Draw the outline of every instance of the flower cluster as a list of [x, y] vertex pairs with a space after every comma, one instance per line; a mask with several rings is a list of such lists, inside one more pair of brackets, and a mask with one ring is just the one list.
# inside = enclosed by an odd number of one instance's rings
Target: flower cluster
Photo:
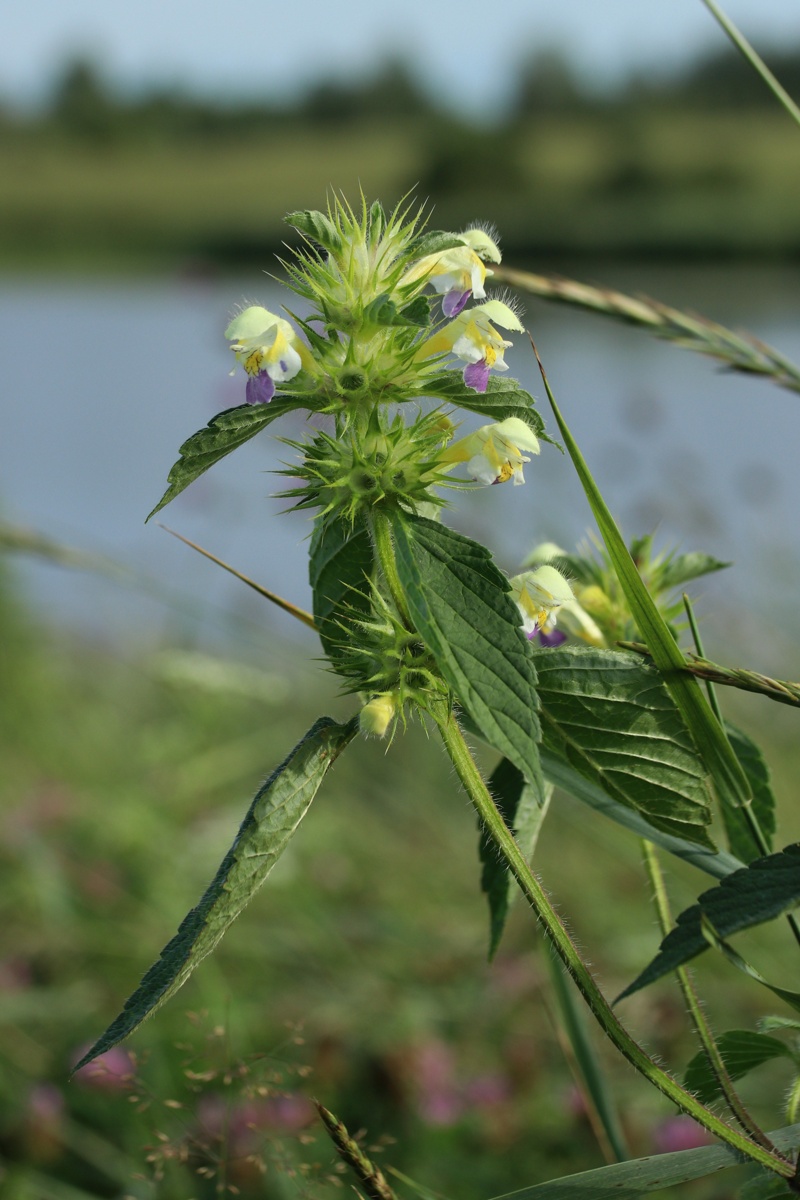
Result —
[[[302, 441], [285, 441], [299, 456], [284, 471], [295, 483], [286, 493], [296, 508], [317, 509], [316, 536], [348, 537], [370, 531], [380, 514], [419, 513], [435, 517], [444, 503], [441, 489], [470, 486], [453, 472], [461, 466], [474, 484], [524, 483], [523, 467], [539, 452], [544, 426], [529, 395], [492, 377], [508, 371], [505, 354], [512, 342], [502, 335], [523, 330], [519, 314], [506, 299], [487, 295], [486, 284], [501, 257], [495, 234], [477, 226], [458, 233], [425, 231], [419, 218], [399, 209], [387, 216], [377, 203], [355, 212], [338, 200], [324, 213], [303, 210], [286, 219], [302, 235], [303, 245], [293, 261], [284, 262], [290, 289], [303, 301], [303, 317], [286, 308], [284, 317], [251, 303], [232, 318], [225, 332], [236, 362], [246, 374], [245, 398], [247, 405], [304, 408], [327, 418]], [[336, 670], [353, 678], [367, 698], [362, 728], [382, 735], [402, 717], [405, 703], [426, 706], [426, 696], [441, 699], [433, 668], [415, 663], [408, 628], [397, 624], [385, 595], [370, 592], [373, 582], [367, 579], [360, 598], [351, 595], [337, 617], [344, 630]], [[517, 596], [526, 626], [550, 637], [558, 608], [568, 599], [559, 586], [523, 585]], [[453, 413], [458, 408], [500, 418], [458, 438]], [[365, 651], [347, 658], [356, 622]], [[403, 414], [409, 401], [417, 407], [410, 421]], [[328, 643], [335, 651], [337, 635], [328, 630]], [[361, 622], [356, 615], [368, 613], [375, 619]]]

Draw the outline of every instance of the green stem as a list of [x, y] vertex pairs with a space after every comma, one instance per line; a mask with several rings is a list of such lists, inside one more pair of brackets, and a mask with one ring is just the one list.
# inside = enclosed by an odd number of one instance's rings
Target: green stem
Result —
[[[770, 854], [770, 846], [750, 803], [741, 806], [742, 813], [754, 844], [760, 856], [765, 857]], [[684, 608], [688, 618], [692, 635], [698, 655], [704, 658], [704, 651], [700, 633], [689, 595], [683, 592]], [[711, 707], [726, 738], [728, 737], [715, 689], [712, 680], [706, 679], [706, 687]], [[800, 947], [800, 927], [792, 913], [786, 914], [787, 922], [796, 942]]]
[[683, 1111], [691, 1116], [714, 1135], [747, 1157], [786, 1179], [794, 1175], [794, 1165], [754, 1142], [742, 1133], [731, 1128], [663, 1071], [636, 1042], [617, 1018], [579, 954], [567, 931], [537, 878], [530, 868], [497, 809], [453, 715], [438, 713], [435, 718], [446, 748], [460, 780], [484, 825], [534, 911], [548, 939], [577, 985], [598, 1023], [612, 1042], [634, 1068]]
[[371, 531], [376, 554], [389, 592], [404, 625], [410, 630], [414, 630], [405, 596], [397, 570], [390, 520], [383, 512], [375, 511], [371, 519]]
[[790, 116], [800, 126], [800, 110], [795, 103], [747, 40], [732, 22], [712, 0], [702, 0], [708, 9], [743, 56], [761, 77]]
[[585, 1102], [593, 1111], [592, 1127], [607, 1161], [625, 1161], [631, 1158], [602, 1070], [588, 1035], [583, 1014], [566, 971], [551, 942], [547, 941], [546, 945], [554, 990], [564, 1028], [574, 1060], [574, 1070], [577, 1082], [585, 1089]]
[[[777, 1153], [776, 1148], [746, 1110], [734, 1087], [687, 970], [682, 966], [676, 969], [676, 976], [696, 1031], [724, 1097], [731, 1111], [744, 1130], [757, 1142], [768, 1150]], [[666, 937], [673, 927], [671, 912], [662, 870], [653, 844], [643, 839], [642, 849], [645, 868], [652, 888], [662, 936]]]

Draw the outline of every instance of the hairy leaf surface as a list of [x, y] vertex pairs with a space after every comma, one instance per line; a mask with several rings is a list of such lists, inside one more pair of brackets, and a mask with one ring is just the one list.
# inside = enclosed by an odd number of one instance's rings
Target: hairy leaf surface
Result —
[[775, 854], [757, 860], [728, 876], [716, 887], [702, 894], [697, 903], [678, 915], [676, 926], [662, 942], [659, 952], [646, 968], [618, 999], [622, 999], [694, 958], [708, 948], [710, 943], [704, 923], [721, 939], [776, 918], [800, 904], [800, 844], [795, 843]]
[[[729, 1076], [734, 1081], [744, 1077], [751, 1071], [766, 1062], [781, 1057], [793, 1059], [793, 1055], [788, 1046], [777, 1038], [753, 1031], [743, 1030], [734, 1030], [723, 1033], [717, 1040], [717, 1045]], [[722, 1088], [705, 1052], [701, 1050], [688, 1064], [683, 1080], [684, 1086], [704, 1104], [710, 1103], [722, 1094]]]
[[[494, 1198], [494, 1200], [613, 1200], [633, 1200], [646, 1194], [706, 1176], [728, 1168], [748, 1164], [752, 1161], [729, 1146], [718, 1145], [677, 1152], [655, 1155], [616, 1164], [535, 1185]], [[789, 1155], [800, 1146], [800, 1125], [793, 1125], [767, 1134], [779, 1151]]]
[[706, 830], [711, 818], [707, 773], [693, 742], [659, 672], [633, 654], [605, 649], [566, 646], [535, 651], [544, 745], [617, 802], [640, 812], [651, 825], [669, 834], [714, 849]]
[[482, 546], [436, 522], [405, 513], [395, 525], [397, 568], [414, 624], [459, 701], [489, 743], [509, 759], [541, 795], [542, 783], [538, 752], [540, 729], [537, 716], [536, 675], [529, 645], [521, 628], [519, 612], [509, 593], [508, 581]]
[[244, 444], [277, 418], [300, 407], [309, 407], [308, 399], [288, 396], [276, 396], [269, 404], [241, 405], [216, 414], [205, 428], [192, 435], [180, 447], [180, 457], [168, 473], [168, 487], [161, 499], [147, 517], [147, 521], [176, 497], [191, 483], [217, 462], [239, 446]]
[[[527, 784], [523, 774], [507, 759], [502, 759], [490, 777], [488, 787], [497, 807], [526, 859], [530, 862], [552, 794], [552, 787], [545, 787], [543, 797]], [[490, 913], [490, 938], [489, 959], [493, 957], [498, 947], [507, 917], [514, 899], [520, 894], [518, 885], [505, 862], [498, 853], [493, 840], [482, 827], [479, 842], [479, 857], [482, 864], [481, 888], [487, 897]]]
[[77, 1065], [76, 1071], [125, 1038], [179, 989], [202, 959], [214, 949], [231, 923], [238, 916], [266, 878], [307, 811], [327, 771], [358, 730], [356, 721], [343, 725], [322, 717], [259, 789], [225, 858], [196, 907], [185, 917], [173, 939], [166, 945], [158, 961], [150, 968], [120, 1014]]
[[313, 614], [325, 652], [334, 664], [340, 658], [348, 635], [344, 628], [355, 618], [369, 612], [369, 598], [370, 580], [373, 569], [373, 551], [368, 531], [362, 521], [354, 524], [339, 518], [323, 522], [320, 518], [315, 523], [310, 546], [309, 577], [313, 595]]
[[514, 381], [490, 375], [485, 393], [477, 392], [466, 384], [460, 371], [450, 370], [430, 378], [425, 382], [423, 394], [447, 401], [453, 404], [498, 422], [512, 416], [522, 419], [540, 439], [551, 442], [551, 438], [546, 434], [544, 420], [536, 408], [534, 398]]
[[679, 586], [692, 580], [730, 567], [731, 563], [720, 561], [702, 552], [697, 551], [674, 555], [660, 567], [657, 577], [659, 590], [665, 590]]

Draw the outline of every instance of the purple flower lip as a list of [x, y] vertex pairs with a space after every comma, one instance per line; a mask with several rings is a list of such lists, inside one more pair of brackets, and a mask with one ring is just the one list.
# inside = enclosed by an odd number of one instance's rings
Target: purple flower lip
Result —
[[269, 403], [275, 394], [275, 383], [267, 372], [263, 371], [254, 376], [248, 376], [246, 387], [246, 403], [252, 405]]
[[553, 629], [550, 633], [545, 633], [539, 630], [538, 626], [527, 635], [528, 640], [532, 641], [538, 636], [543, 647], [553, 648], [562, 645], [567, 639], [567, 635], [557, 629]]
[[445, 294], [442, 303], [442, 307], [443, 315], [448, 318], [452, 318], [458, 315], [464, 308], [472, 294], [472, 290], [468, 289], [462, 293], [454, 289]]
[[464, 381], [468, 386], [481, 393], [486, 393], [490, 369], [484, 358], [478, 362], [468, 364], [464, 371], [463, 375]]

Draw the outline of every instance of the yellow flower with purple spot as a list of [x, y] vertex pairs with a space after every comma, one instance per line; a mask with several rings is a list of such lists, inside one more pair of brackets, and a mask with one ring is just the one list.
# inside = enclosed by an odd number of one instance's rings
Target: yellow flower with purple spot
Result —
[[421, 358], [450, 351], [468, 364], [464, 371], [465, 384], [479, 392], [487, 391], [490, 370], [501, 372], [509, 370], [504, 358], [505, 349], [513, 344], [503, 339], [494, 327], [494, 323], [507, 330], [521, 332], [523, 327], [516, 313], [505, 303], [494, 298], [481, 305], [462, 312], [423, 344], [419, 352]]
[[437, 293], [443, 295], [442, 309], [444, 316], [451, 318], [457, 316], [464, 308], [470, 298], [485, 299], [484, 286], [487, 274], [492, 272], [484, 265], [488, 261], [497, 263], [501, 261], [500, 251], [493, 239], [482, 229], [476, 228], [457, 235], [464, 245], [423, 257], [404, 276], [403, 283], [409, 283], [422, 279], [431, 284]]
[[276, 384], [290, 380], [299, 374], [310, 354], [288, 321], [259, 306], [248, 306], [232, 320], [225, 331], [225, 335], [232, 343], [230, 348], [247, 373], [246, 400], [249, 404], [268, 403], [275, 394]]
[[540, 450], [539, 441], [529, 426], [518, 417], [511, 417], [501, 422], [488, 424], [450, 446], [441, 454], [439, 462], [451, 465], [464, 462], [471, 477], [478, 482], [485, 485], [501, 483], [513, 478], [515, 485], [524, 483], [523, 464], [530, 461], [529, 456], [522, 453], [538, 454]]
[[551, 647], [561, 644], [566, 636], [555, 628], [559, 610], [575, 600], [569, 583], [562, 573], [550, 565], [543, 565], [534, 570], [525, 572], [510, 579], [511, 591], [522, 616], [522, 628], [529, 640], [539, 635], [543, 644]]

